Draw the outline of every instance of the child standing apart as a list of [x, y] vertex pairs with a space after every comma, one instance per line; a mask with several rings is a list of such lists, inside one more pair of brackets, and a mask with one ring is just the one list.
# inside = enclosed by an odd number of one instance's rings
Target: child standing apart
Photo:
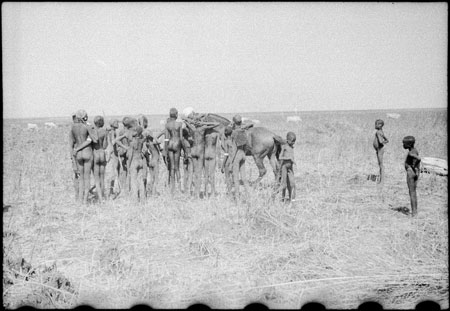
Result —
[[417, 184], [420, 172], [420, 167], [419, 167], [421, 159], [416, 148], [414, 148], [415, 142], [415, 138], [412, 136], [406, 136], [403, 140], [403, 148], [409, 150], [408, 154], [405, 160], [405, 169], [407, 173], [407, 185], [408, 185], [411, 204], [411, 214], [413, 217], [417, 215], [417, 194], [416, 192]]
[[288, 132], [286, 139], [287, 143], [281, 146], [282, 148], [279, 159], [281, 160], [281, 180], [282, 200], [284, 203], [286, 190], [287, 188], [290, 202], [295, 202], [296, 189], [293, 169], [294, 161], [294, 146], [296, 139], [296, 135], [292, 132]]
[[380, 171], [380, 177], [378, 181], [378, 183], [382, 183], [384, 180], [384, 165], [383, 161], [384, 149], [384, 145], [389, 142], [387, 138], [386, 138], [382, 129], [384, 125], [384, 121], [380, 119], [379, 119], [375, 121], [375, 129], [377, 130], [375, 134], [375, 139], [374, 137], [373, 145], [376, 151], [377, 158]]

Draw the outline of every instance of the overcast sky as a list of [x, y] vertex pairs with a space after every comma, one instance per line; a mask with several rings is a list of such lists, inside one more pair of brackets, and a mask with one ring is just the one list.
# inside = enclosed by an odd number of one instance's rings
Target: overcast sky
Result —
[[170, 107], [184, 108], [190, 106], [201, 112], [230, 112], [410, 108], [447, 107], [448, 3], [156, 3], [2, 3], [3, 118], [67, 116], [81, 107], [91, 115], [159, 114], [167, 113]]

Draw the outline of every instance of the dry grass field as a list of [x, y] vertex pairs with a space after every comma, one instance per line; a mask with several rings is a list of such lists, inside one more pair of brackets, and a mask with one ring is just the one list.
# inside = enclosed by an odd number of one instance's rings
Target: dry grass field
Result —
[[[158, 190], [162, 195], [143, 204], [134, 204], [125, 196], [101, 205], [93, 204], [85, 206], [74, 203], [71, 166], [67, 140], [71, 119], [3, 120], [3, 203], [12, 205], [3, 215], [3, 307], [10, 308], [26, 305], [42, 308], [70, 308], [84, 303], [99, 308], [127, 308], [137, 304], [147, 304], [154, 308], [185, 308], [195, 303], [203, 303], [212, 308], [242, 308], [253, 302], [260, 302], [271, 308], [299, 308], [307, 302], [319, 302], [328, 308], [356, 308], [365, 301], [376, 301], [386, 308], [412, 309], [422, 300], [433, 300], [448, 309], [448, 177], [422, 174], [418, 188], [418, 217], [412, 218], [397, 210], [410, 206], [403, 162], [407, 152], [402, 147], [402, 137], [413, 134], [420, 155], [447, 159], [447, 110], [400, 111], [400, 119], [388, 119], [385, 111], [323, 112], [300, 113], [301, 123], [288, 123], [285, 118], [293, 113], [249, 113], [242, 116], [260, 120], [260, 124], [283, 136], [290, 130], [298, 135], [295, 147], [297, 194], [298, 200], [292, 204], [270, 201], [273, 174], [267, 159], [268, 174], [245, 202], [236, 204], [224, 195], [224, 176], [217, 170], [218, 197], [195, 200], [180, 194], [170, 199], [164, 186], [166, 171], [162, 169]], [[379, 118], [385, 119], [384, 131], [390, 142], [385, 153], [386, 181], [383, 188], [367, 179], [367, 174], [377, 174], [377, 163], [373, 147], [374, 121]], [[150, 116], [150, 127], [160, 131], [162, 116]], [[247, 168], [253, 180], [257, 177], [257, 169], [252, 159], [248, 157]], [[41, 129], [30, 132], [26, 129], [27, 122], [37, 123]], [[59, 124], [57, 129], [47, 129], [42, 126], [47, 120]]]

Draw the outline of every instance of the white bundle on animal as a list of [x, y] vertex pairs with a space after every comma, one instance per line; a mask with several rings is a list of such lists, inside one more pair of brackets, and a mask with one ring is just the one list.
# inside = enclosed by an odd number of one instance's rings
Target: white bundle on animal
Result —
[[389, 118], [396, 119], [400, 118], [400, 114], [396, 113], [387, 113], [387, 117]]
[[194, 113], [194, 109], [192, 107], [188, 107], [184, 109], [183, 108], [182, 114], [184, 117], [188, 117], [188, 115], [190, 115], [193, 111]]
[[430, 173], [434, 173], [439, 175], [446, 176], [448, 175], [448, 164], [446, 160], [437, 158], [429, 157], [423, 157], [422, 156], [420, 166], [421, 164], [421, 172]]
[[297, 122], [301, 122], [301, 118], [298, 116], [288, 116], [286, 120], [288, 121], [286, 122], [292, 122], [296, 123]]

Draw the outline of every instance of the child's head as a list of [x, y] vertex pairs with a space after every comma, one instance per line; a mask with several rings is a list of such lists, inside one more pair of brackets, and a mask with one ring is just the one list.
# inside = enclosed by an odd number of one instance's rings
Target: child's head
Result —
[[242, 123], [242, 119], [240, 115], [235, 115], [233, 118], [233, 123], [236, 125], [240, 126]]
[[226, 126], [228, 127], [225, 127], [224, 132], [225, 136], [228, 137], [232, 134], [232, 128], [230, 126]]
[[104, 126], [104, 118], [101, 116], [96, 116], [94, 119], [94, 123], [96, 127], [101, 128]]
[[295, 141], [296, 141], [296, 137], [295, 133], [291, 132], [288, 132], [286, 138], [287, 142], [290, 146], [294, 145]]
[[78, 122], [85, 123], [87, 122], [88, 118], [87, 112], [85, 110], [81, 109], [79, 110], [78, 110], [76, 114], [76, 118], [78, 119]]
[[149, 139], [153, 137], [153, 135], [152, 131], [148, 128], [146, 128], [142, 133], [143, 137], [147, 139]]
[[112, 119], [114, 120], [111, 120], [109, 124], [110, 124], [111, 128], [115, 128], [115, 129], [119, 128], [119, 121], [116, 119]]
[[133, 137], [139, 137], [141, 136], [143, 132], [143, 128], [140, 126], [136, 126], [133, 134]]
[[384, 121], [380, 119], [379, 119], [375, 121], [375, 129], [379, 130], [380, 128], [381, 130], [384, 125]]
[[171, 108], [169, 112], [169, 117], [174, 119], [178, 118], [178, 112], [176, 108]]
[[415, 142], [415, 138], [412, 136], [407, 136], [403, 138], [403, 148], [405, 149], [414, 148]]
[[147, 117], [141, 114], [140, 116], [139, 114], [137, 121], [138, 125], [142, 126], [145, 130], [148, 126], [148, 121]]
[[129, 117], [124, 117], [122, 121], [123, 124], [125, 128], [129, 128], [130, 126], [131, 118]]

